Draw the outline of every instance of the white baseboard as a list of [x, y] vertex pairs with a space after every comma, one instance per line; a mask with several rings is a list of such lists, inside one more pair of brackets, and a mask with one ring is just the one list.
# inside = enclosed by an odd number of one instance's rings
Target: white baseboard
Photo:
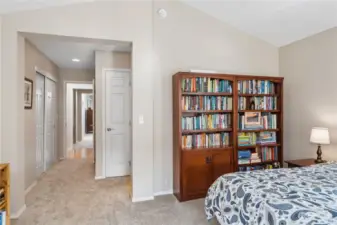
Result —
[[154, 196], [151, 196], [147, 197], [142, 197], [136, 198], [132, 197], [132, 202], [134, 203], [138, 202], [149, 201], [154, 200]]
[[26, 195], [37, 185], [37, 181], [34, 181], [25, 191], [25, 195]]
[[23, 213], [26, 209], [26, 205], [23, 205], [20, 209], [20, 210], [15, 213], [11, 213], [10, 218], [13, 219], [18, 219]]
[[106, 178], [103, 176], [95, 176], [95, 180], [101, 180]]
[[169, 195], [173, 194], [173, 190], [169, 190], [165, 191], [162, 191], [154, 193], [154, 196], [158, 196]]

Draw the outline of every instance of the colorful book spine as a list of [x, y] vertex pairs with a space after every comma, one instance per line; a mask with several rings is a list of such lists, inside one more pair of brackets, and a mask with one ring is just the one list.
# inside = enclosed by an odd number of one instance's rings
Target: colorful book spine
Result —
[[230, 114], [201, 114], [200, 116], [186, 117], [182, 117], [182, 130], [197, 130], [214, 129], [218, 129], [231, 128], [232, 126], [232, 115]]
[[247, 146], [256, 145], [256, 142], [257, 138], [256, 133], [252, 132], [246, 132], [248, 133], [241, 132], [239, 133], [238, 134], [238, 145], [241, 146]]
[[244, 115], [240, 115], [238, 118], [238, 128], [241, 130], [249, 130], [268, 129], [277, 129], [277, 116], [276, 114], [268, 113], [263, 113], [261, 117], [261, 124], [259, 125], [246, 125], [245, 122], [245, 117]]
[[[248, 97], [250, 98], [244, 97], [239, 97], [238, 102], [238, 109], [241, 110], [277, 110], [277, 97], [274, 97], [264, 96], [262, 97]], [[253, 105], [253, 108], [251, 108], [251, 105]], [[251, 103], [253, 102], [254, 104]]]
[[181, 101], [182, 106], [182, 110], [228, 110], [232, 110], [232, 101], [233, 103], [232, 97], [216, 96], [182, 96]]
[[230, 138], [229, 133], [223, 132], [222, 133], [218, 133], [208, 134], [204, 133], [200, 134], [187, 135], [183, 135], [182, 138], [182, 147], [185, 149], [190, 149], [203, 147], [204, 148], [219, 147], [230, 146]]
[[261, 151], [260, 153], [262, 161], [278, 161], [278, 148], [276, 147], [261, 147], [260, 151]]
[[275, 84], [272, 82], [268, 80], [246, 80], [242, 81], [238, 81], [238, 90], [239, 94], [275, 94]]
[[182, 79], [181, 84], [181, 88], [183, 92], [213, 92], [218, 93], [216, 92], [227, 93], [232, 93], [232, 82], [227, 80], [210, 78], [202, 77], [198, 77], [196, 78], [188, 78]]

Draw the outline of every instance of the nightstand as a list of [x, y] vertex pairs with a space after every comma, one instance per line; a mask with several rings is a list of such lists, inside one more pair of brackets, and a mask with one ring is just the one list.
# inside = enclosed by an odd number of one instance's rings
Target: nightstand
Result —
[[315, 161], [315, 159], [311, 159], [311, 158], [309, 159], [302, 159], [294, 160], [290, 160], [284, 161], [288, 164], [288, 168], [302, 167], [314, 165], [316, 164]]

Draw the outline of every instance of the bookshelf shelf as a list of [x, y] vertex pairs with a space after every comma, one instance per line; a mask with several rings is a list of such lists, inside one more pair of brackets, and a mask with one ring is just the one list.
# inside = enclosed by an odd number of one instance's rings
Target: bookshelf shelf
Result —
[[239, 164], [237, 165], [243, 167], [248, 166], [254, 166], [267, 164], [271, 164], [277, 162], [276, 160], [267, 160], [269, 161], [264, 161], [255, 163], [243, 164]]
[[262, 97], [267, 96], [278, 97], [278, 94], [238, 94], [239, 97]]
[[238, 110], [239, 113], [252, 112], [259, 112], [274, 113], [279, 113], [282, 111], [278, 110]]
[[218, 151], [227, 150], [231, 150], [234, 148], [231, 146], [222, 146], [224, 147], [218, 146], [220, 147], [212, 147], [208, 148], [204, 147], [194, 148], [182, 148], [183, 151], [209, 151], [207, 152], [212, 151]]
[[218, 92], [219, 93], [215, 92], [183, 92], [180, 94], [184, 95], [195, 96], [231, 96], [234, 94], [230, 93]]
[[[263, 165], [270, 169], [269, 164], [279, 161], [281, 166], [283, 161], [283, 77], [275, 77], [220, 74], [213, 74], [180, 72], [172, 76], [173, 110], [173, 186], [174, 194], [179, 201], [185, 201], [205, 197], [209, 187], [220, 175], [246, 169], [241, 167], [251, 167]], [[238, 154], [243, 151], [251, 154], [250, 161], [257, 157], [264, 161], [258, 163], [244, 164], [239, 165]], [[260, 124], [254, 128], [254, 124], [245, 123], [249, 112], [261, 112]], [[276, 142], [268, 144], [259, 144], [247, 146], [239, 146], [239, 140], [240, 144], [247, 143]], [[253, 136], [257, 139], [248, 142], [244, 138]], [[251, 108], [261, 108], [273, 110], [248, 110]], [[216, 127], [231, 127], [229, 128], [213, 129]], [[240, 159], [240, 163], [249, 162], [245, 161]], [[195, 146], [210, 146], [208, 147], [193, 147]], [[279, 159], [273, 162], [269, 159]], [[272, 127], [276, 129], [266, 129]]]
[[277, 147], [282, 145], [278, 144], [271, 143], [269, 144], [260, 144], [245, 146], [239, 146], [236, 148], [240, 150], [245, 149], [253, 149], [259, 147]]
[[225, 128], [221, 129], [216, 129], [200, 130], [182, 130], [182, 134], [189, 134], [204, 133], [211, 133], [226, 132], [231, 132], [232, 130], [232, 128]]
[[266, 131], [270, 132], [274, 131], [275, 132], [281, 131], [278, 129], [246, 129], [242, 130], [238, 130], [238, 132], [262, 132]]
[[182, 113], [201, 113], [205, 114], [220, 113], [231, 113], [234, 111], [232, 110], [183, 110]]

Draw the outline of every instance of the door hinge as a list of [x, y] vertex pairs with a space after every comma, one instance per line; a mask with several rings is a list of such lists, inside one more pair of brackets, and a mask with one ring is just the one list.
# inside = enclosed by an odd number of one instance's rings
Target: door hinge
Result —
[[132, 83], [133, 82], [129, 81], [129, 85], [131, 88]]
[[129, 122], [129, 126], [132, 126], [132, 123], [130, 119]]

